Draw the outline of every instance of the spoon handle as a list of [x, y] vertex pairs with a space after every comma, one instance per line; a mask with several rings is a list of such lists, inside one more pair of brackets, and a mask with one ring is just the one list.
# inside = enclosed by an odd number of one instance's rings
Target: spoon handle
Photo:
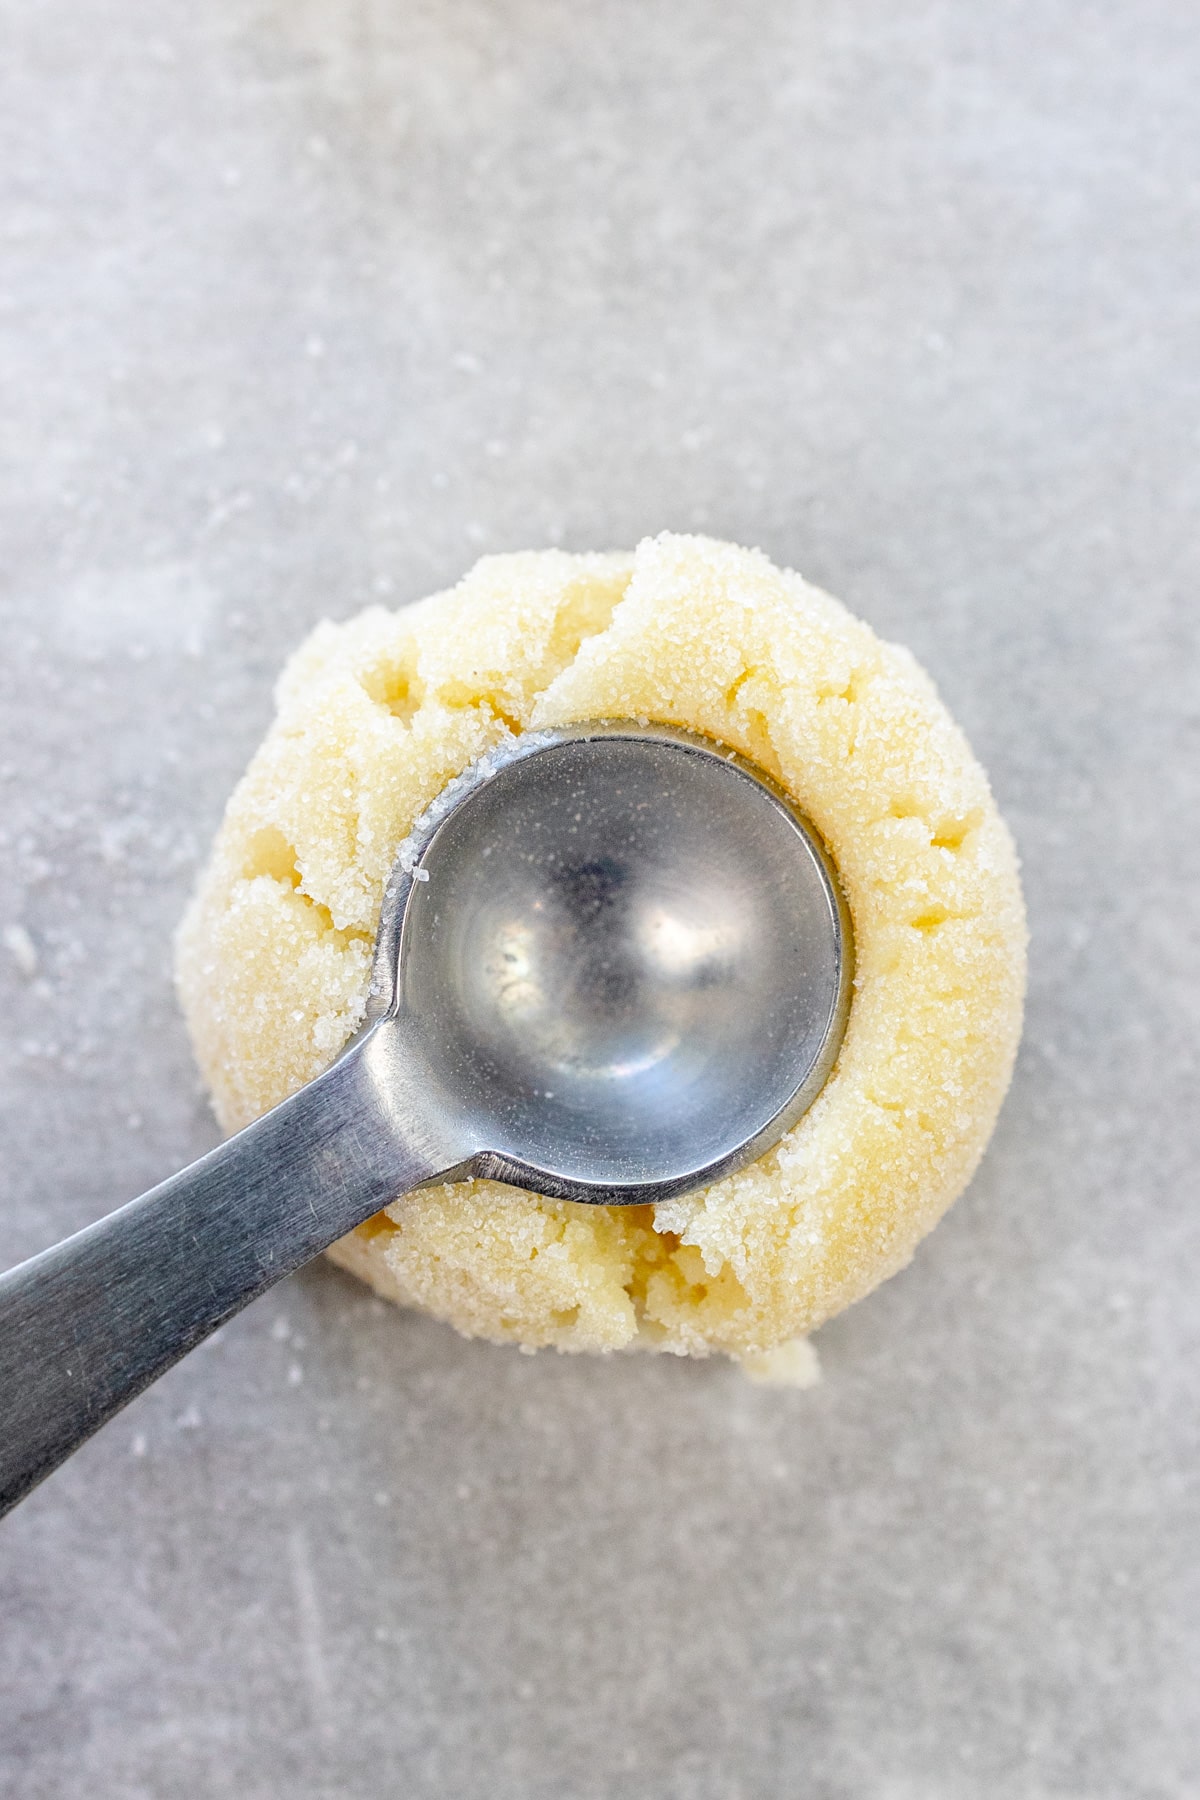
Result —
[[0, 1517], [115, 1413], [231, 1315], [389, 1202], [434, 1174], [437, 1153], [410, 1141], [382, 1082], [392, 1049], [378, 1025], [323, 1075], [202, 1159], [86, 1229], [0, 1276]]

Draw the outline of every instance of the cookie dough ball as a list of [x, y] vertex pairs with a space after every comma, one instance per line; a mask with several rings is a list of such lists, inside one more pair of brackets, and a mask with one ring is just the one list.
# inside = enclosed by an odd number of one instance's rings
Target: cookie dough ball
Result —
[[321, 624], [289, 662], [278, 685], [278, 716], [232, 799], [177, 943], [178, 984], [198, 1057], [223, 1127], [236, 1130], [320, 1072], [362, 1020], [381, 891], [399, 845], [418, 815], [456, 773], [510, 732], [613, 716], [687, 726], [742, 752], [783, 784], [821, 833], [838, 868], [855, 931], [855, 993], [836, 1069], [810, 1111], [769, 1153], [738, 1174], [658, 1207], [604, 1208], [552, 1201], [483, 1181], [444, 1185], [398, 1201], [330, 1252], [389, 1299], [424, 1309], [470, 1335], [577, 1352], [635, 1348], [738, 1357], [759, 1379], [810, 1379], [811, 1359], [795, 1342], [898, 1269], [972, 1176], [1009, 1083], [1021, 1022], [1026, 934], [1015, 852], [978, 763], [911, 654], [881, 641], [834, 600], [755, 551], [666, 533], [627, 556], [573, 556], [554, 551], [485, 557], [456, 588], [394, 614], [374, 608], [343, 625]]

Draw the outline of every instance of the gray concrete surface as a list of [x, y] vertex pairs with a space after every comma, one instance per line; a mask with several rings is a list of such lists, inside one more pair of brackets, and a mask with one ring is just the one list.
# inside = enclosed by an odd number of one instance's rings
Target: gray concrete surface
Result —
[[168, 982], [169, 936], [224, 798], [266, 723], [273, 671], [313, 620], [446, 584], [484, 547], [625, 545], [661, 526], [709, 528], [800, 567], [926, 659], [990, 769], [1023, 851], [1035, 944], [1027, 1043], [995, 1145], [973, 1189], [903, 1277], [820, 1335], [826, 1383], [810, 1395], [759, 1392], [722, 1365], [523, 1358], [385, 1309], [327, 1265], [287, 1284], [145, 1396], [0, 1529], [0, 1791], [7, 1800], [365, 1800], [383, 1795], [481, 1800], [1190, 1800], [1200, 1792], [1197, 1400], [1198, 614], [1200, 39], [1188, 0], [758, 0], [665, 7], [620, 0], [208, 0], [6, 0], [0, 78], [0, 927], [0, 1264], [17, 1260], [151, 1183], [214, 1141]]

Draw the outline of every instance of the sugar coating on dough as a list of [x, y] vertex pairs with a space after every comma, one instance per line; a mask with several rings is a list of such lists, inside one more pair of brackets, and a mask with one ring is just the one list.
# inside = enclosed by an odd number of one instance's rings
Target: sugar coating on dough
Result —
[[855, 930], [855, 993], [838, 1065], [814, 1105], [778, 1145], [743, 1172], [658, 1207], [604, 1208], [545, 1200], [486, 1181], [449, 1184], [408, 1196], [342, 1241], [331, 1254], [391, 1300], [424, 1309], [470, 1335], [576, 1352], [644, 1348], [687, 1354], [730, 1353], [762, 1380], [809, 1382], [815, 1365], [794, 1342], [899, 1269], [970, 1178], [987, 1142], [1010, 1077], [1021, 1025], [1026, 932], [1015, 854], [980, 767], [915, 659], [878, 638], [835, 600], [752, 550], [666, 533], [625, 556], [542, 552], [484, 557], [456, 588], [394, 613], [375, 607], [342, 625], [320, 624], [287, 664], [277, 689], [277, 717], [232, 799], [177, 942], [177, 981], [198, 1058], [223, 1127], [237, 1130], [322, 1070], [362, 1019], [384, 879], [413, 821], [453, 776], [509, 733], [586, 719], [621, 718], [685, 725], [744, 753], [783, 784], [822, 834], [838, 869]]

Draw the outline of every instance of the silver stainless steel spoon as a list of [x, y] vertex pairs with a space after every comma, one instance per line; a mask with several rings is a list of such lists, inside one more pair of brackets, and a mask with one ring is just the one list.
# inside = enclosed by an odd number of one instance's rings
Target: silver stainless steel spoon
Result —
[[250, 1127], [145, 1195], [0, 1278], [0, 1513], [11, 1507], [107, 1419], [232, 1314], [390, 1202], [422, 1184], [477, 1175], [571, 1201], [612, 1205], [655, 1202], [710, 1182], [758, 1156], [799, 1118], [825, 1083], [841, 1042], [851, 986], [851, 929], [832, 866], [813, 831], [762, 773], [711, 742], [671, 729], [616, 723], [553, 730], [519, 737], [455, 780], [402, 848], [385, 897], [365, 1026], [331, 1068]]

